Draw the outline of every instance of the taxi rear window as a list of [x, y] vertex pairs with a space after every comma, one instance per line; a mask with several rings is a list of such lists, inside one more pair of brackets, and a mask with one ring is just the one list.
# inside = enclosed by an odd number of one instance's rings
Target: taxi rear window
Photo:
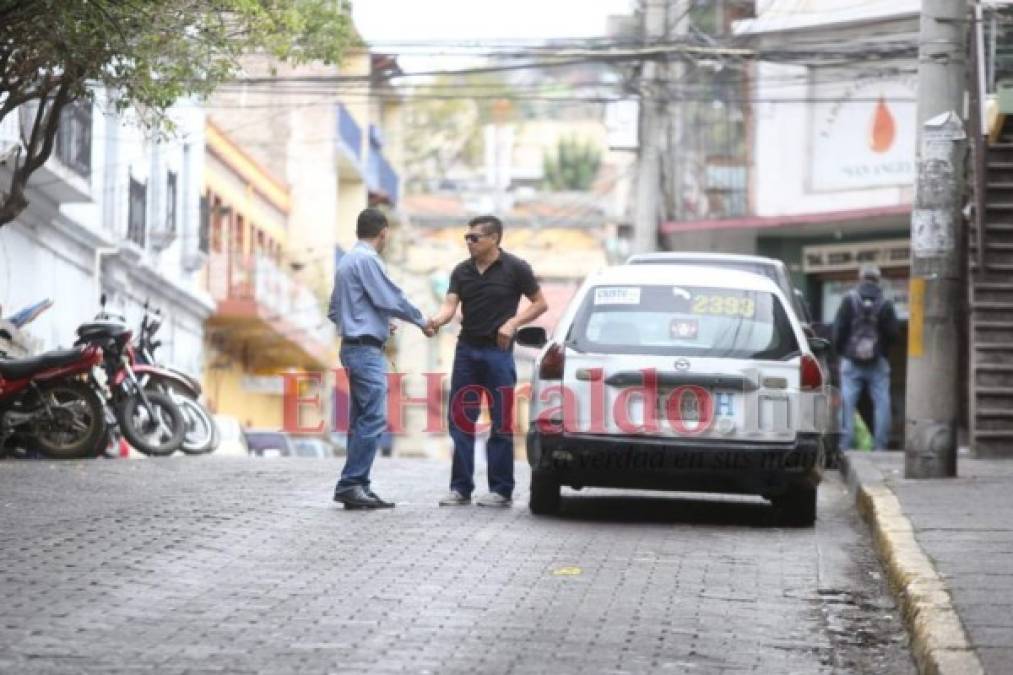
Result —
[[589, 290], [567, 336], [572, 346], [580, 351], [612, 353], [631, 353], [749, 359], [778, 360], [797, 353], [799, 349], [791, 324], [779, 300], [770, 292], [695, 286], [648, 285], [595, 286]]

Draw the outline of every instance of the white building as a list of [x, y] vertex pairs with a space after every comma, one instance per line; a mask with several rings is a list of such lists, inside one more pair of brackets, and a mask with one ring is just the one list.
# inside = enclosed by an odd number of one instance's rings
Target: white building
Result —
[[[132, 326], [138, 325], [145, 300], [163, 311], [161, 359], [193, 373], [200, 373], [204, 320], [214, 308], [210, 297], [198, 287], [196, 274], [204, 262], [201, 243], [201, 197], [204, 144], [204, 114], [201, 108], [186, 101], [168, 112], [178, 127], [170, 139], [157, 142], [139, 126], [130, 111], [116, 114], [102, 91], [98, 91], [94, 103], [78, 102], [64, 113], [55, 149], [47, 163], [30, 177], [27, 194], [30, 204], [17, 220], [0, 228], [0, 302], [6, 315], [50, 296], [56, 304], [26, 328], [47, 349], [72, 344], [77, 326], [97, 314], [100, 294], [108, 295], [108, 309], [124, 314]], [[19, 126], [29, 111], [10, 114], [0, 125], [0, 152], [20, 142]], [[0, 181], [10, 180], [9, 168], [0, 167]]]

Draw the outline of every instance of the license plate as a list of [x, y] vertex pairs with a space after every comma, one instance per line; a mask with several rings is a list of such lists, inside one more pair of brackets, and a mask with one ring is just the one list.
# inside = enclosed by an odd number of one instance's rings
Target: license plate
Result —
[[[696, 425], [702, 422], [709, 424], [724, 419], [735, 420], [735, 403], [733, 394], [729, 392], [714, 392], [694, 387], [664, 392], [659, 397], [659, 417], [670, 424]], [[674, 402], [673, 397], [678, 401], [678, 405]]]

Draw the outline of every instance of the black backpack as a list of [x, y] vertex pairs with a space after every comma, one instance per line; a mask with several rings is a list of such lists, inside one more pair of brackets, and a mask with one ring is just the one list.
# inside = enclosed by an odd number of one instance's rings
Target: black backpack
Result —
[[849, 336], [845, 349], [845, 356], [856, 362], [863, 363], [871, 363], [878, 357], [880, 344], [879, 321], [879, 315], [885, 301], [882, 296], [874, 300], [870, 298], [864, 298], [856, 291], [850, 291], [849, 296], [853, 311]]

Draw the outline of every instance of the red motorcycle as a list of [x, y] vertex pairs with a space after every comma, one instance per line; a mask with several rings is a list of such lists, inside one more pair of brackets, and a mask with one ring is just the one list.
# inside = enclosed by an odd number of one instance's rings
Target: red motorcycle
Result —
[[[90, 345], [81, 348], [50, 351], [34, 357], [19, 359], [0, 359], [0, 450], [15, 441], [22, 447], [31, 447], [53, 459], [74, 459], [94, 456], [101, 447], [101, 440], [105, 434], [104, 403], [88, 381], [90, 372], [103, 361], [103, 353], [99, 347]], [[10, 340], [10, 333], [0, 328], [0, 336]]]
[[117, 426], [130, 445], [146, 455], [161, 456], [170, 455], [182, 446], [186, 429], [182, 413], [170, 397], [162, 393], [145, 389], [134, 368], [135, 352], [131, 344], [132, 332], [127, 328], [123, 317], [104, 311], [105, 299], [103, 295], [102, 308], [95, 321], [79, 325], [77, 345], [98, 345], [103, 353], [102, 366], [93, 372], [93, 387], [102, 394], [115, 422], [109, 430], [115, 435], [113, 426]]

